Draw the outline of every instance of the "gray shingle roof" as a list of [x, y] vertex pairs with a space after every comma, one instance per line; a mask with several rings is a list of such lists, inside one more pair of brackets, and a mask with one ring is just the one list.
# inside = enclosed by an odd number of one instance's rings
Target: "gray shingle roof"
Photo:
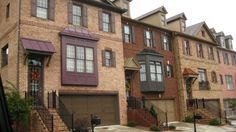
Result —
[[225, 36], [223, 31], [216, 33], [216, 36]]
[[168, 13], [164, 6], [162, 6], [160, 7], [155, 9], [140, 16], [134, 19], [136, 20], [140, 20], [152, 15], [159, 12], [162, 12], [166, 14]]
[[184, 12], [179, 14], [178, 14], [169, 18], [166, 20], [167, 22], [168, 23], [178, 19], [182, 19], [181, 18], [185, 20], [187, 20], [186, 16], [185, 16]]
[[232, 39], [234, 38], [230, 35], [228, 35], [224, 37], [226, 38], [224, 39]]
[[199, 23], [198, 23], [194, 25], [187, 27], [186, 28], [185, 33], [190, 35], [195, 36], [197, 33], [205, 23], [206, 22], [201, 22]]

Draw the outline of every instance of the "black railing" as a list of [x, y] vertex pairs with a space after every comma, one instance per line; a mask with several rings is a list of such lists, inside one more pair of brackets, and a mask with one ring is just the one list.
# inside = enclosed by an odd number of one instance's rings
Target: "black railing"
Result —
[[28, 97], [32, 97], [34, 106], [33, 106], [35, 110], [37, 110], [38, 113], [47, 129], [48, 129], [49, 132], [53, 132], [54, 128], [53, 116], [52, 113], [51, 115], [49, 111], [44, 104], [42, 100], [37, 94], [37, 92], [25, 92], [25, 96], [26, 98]]

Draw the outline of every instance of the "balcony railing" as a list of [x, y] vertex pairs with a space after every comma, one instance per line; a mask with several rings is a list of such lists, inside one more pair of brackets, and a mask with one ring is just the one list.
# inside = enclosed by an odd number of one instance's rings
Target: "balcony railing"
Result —
[[199, 90], [210, 90], [210, 88], [209, 81], [203, 81], [199, 82]]

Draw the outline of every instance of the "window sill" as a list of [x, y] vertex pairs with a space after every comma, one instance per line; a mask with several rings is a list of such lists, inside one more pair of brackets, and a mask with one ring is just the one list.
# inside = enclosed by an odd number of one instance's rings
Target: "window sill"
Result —
[[4, 68], [8, 66], [8, 64], [4, 64], [6, 65], [2, 65], [1, 68]]
[[35, 16], [31, 16], [39, 20], [44, 21], [50, 21], [54, 22], [55, 21], [48, 19], [50, 18], [43, 18]]

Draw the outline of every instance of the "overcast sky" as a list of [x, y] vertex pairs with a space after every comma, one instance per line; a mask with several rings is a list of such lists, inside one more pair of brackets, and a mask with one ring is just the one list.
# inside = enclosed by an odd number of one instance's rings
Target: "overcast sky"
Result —
[[145, 13], [155, 9], [161, 6], [164, 6], [167, 10], [168, 11], [167, 18], [168, 18], [177, 14], [184, 12], [187, 18], [186, 24], [189, 26], [200, 22], [205, 21], [209, 28], [210, 28], [214, 27], [217, 33], [218, 32], [222, 31], [227, 35], [231, 34], [235, 40], [233, 40], [234, 49], [236, 50], [236, 14], [235, 16], [236, 11], [236, 7], [235, 0], [133, 0], [131, 3], [131, 18], [135, 18]]

